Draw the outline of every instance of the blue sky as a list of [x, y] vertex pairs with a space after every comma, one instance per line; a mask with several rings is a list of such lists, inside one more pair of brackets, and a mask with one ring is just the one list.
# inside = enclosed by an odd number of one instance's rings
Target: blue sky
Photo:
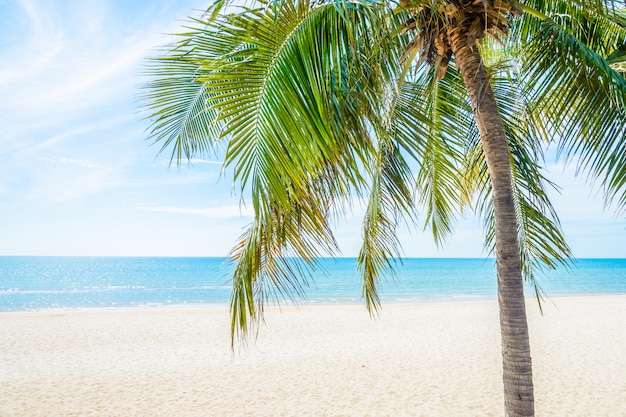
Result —
[[[137, 106], [143, 59], [154, 54], [156, 47], [169, 43], [186, 18], [207, 5], [206, 1], [36, 0], [0, 0], [0, 227], [0, 255], [225, 256], [250, 219], [248, 210], [239, 207], [239, 197], [233, 193], [227, 174], [220, 180], [220, 161], [197, 160], [188, 167], [170, 168], [168, 154], [157, 156], [158, 148], [147, 140], [148, 123]], [[550, 164], [551, 177], [564, 188], [561, 195], [554, 194], [553, 201], [560, 214], [566, 236], [577, 257], [626, 257], [626, 222], [603, 208], [603, 200], [580, 180], [574, 179], [571, 168]], [[406, 256], [441, 257], [483, 257], [481, 225], [473, 218], [459, 221], [454, 238], [442, 249], [436, 248], [426, 233], [404, 230], [400, 231]], [[355, 209], [354, 215], [336, 227], [344, 257], [357, 255], [359, 243], [359, 209]]]

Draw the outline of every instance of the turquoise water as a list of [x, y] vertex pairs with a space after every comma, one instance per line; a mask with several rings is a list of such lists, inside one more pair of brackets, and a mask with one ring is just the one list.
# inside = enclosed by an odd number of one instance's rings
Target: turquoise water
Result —
[[[43, 309], [130, 307], [149, 306], [209, 304], [227, 305], [230, 293], [230, 266], [221, 258], [50, 257], [0, 257], [0, 311], [38, 310]], [[381, 283], [382, 302], [446, 301], [482, 299], [496, 300], [495, 268], [493, 259], [420, 259], [405, 259], [397, 269], [396, 277], [383, 279]], [[540, 285], [548, 297], [575, 295], [626, 293], [626, 259], [579, 259], [572, 270], [561, 269], [541, 275]], [[344, 258], [336, 260], [321, 259], [324, 272], [316, 273], [306, 292], [309, 303], [359, 303], [361, 290], [355, 259]], [[526, 294], [533, 296], [529, 289]]]

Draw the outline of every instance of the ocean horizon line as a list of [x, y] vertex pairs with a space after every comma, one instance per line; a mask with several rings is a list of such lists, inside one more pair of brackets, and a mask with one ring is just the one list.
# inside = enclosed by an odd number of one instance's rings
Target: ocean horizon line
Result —
[[[151, 258], [174, 259], [219, 259], [228, 260], [229, 256], [209, 255], [205, 256], [185, 255], [4, 255], [0, 254], [0, 258]], [[430, 256], [424, 257], [408, 256], [404, 257], [389, 258], [400, 261], [403, 260], [436, 260], [440, 259], [479, 260], [495, 260], [495, 256], [478, 257], [474, 256], [470, 257], [456, 256]], [[574, 257], [564, 258], [568, 260], [626, 260], [626, 257]], [[314, 259], [325, 260], [357, 260], [359, 256], [321, 256]], [[300, 257], [286, 257], [286, 259], [303, 259]]]

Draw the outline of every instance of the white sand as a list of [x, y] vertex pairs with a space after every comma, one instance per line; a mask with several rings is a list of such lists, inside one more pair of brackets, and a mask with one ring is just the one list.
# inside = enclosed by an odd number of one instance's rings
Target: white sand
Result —
[[[496, 302], [385, 305], [379, 320], [371, 321], [363, 306], [312, 306], [268, 312], [257, 341], [244, 350], [231, 354], [227, 310], [215, 308], [9, 313], [0, 313], [0, 416], [418, 416], [503, 416], [498, 314]], [[626, 295], [578, 298], [555, 298], [545, 303], [545, 315], [541, 317], [535, 302], [529, 301], [537, 416], [626, 416]]]

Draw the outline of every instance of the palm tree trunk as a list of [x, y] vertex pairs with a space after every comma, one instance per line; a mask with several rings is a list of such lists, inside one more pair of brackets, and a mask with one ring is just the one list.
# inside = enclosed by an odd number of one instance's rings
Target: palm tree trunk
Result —
[[534, 401], [531, 360], [522, 276], [520, 266], [520, 252], [517, 231], [517, 220], [515, 211], [511, 170], [510, 153], [500, 114], [478, 48], [468, 46], [466, 33], [460, 28], [454, 31], [449, 31], [450, 45], [455, 56], [456, 65], [462, 76], [472, 104], [492, 183], [496, 238], [496, 254], [503, 365], [503, 373], [505, 408], [506, 417], [534, 416]]

